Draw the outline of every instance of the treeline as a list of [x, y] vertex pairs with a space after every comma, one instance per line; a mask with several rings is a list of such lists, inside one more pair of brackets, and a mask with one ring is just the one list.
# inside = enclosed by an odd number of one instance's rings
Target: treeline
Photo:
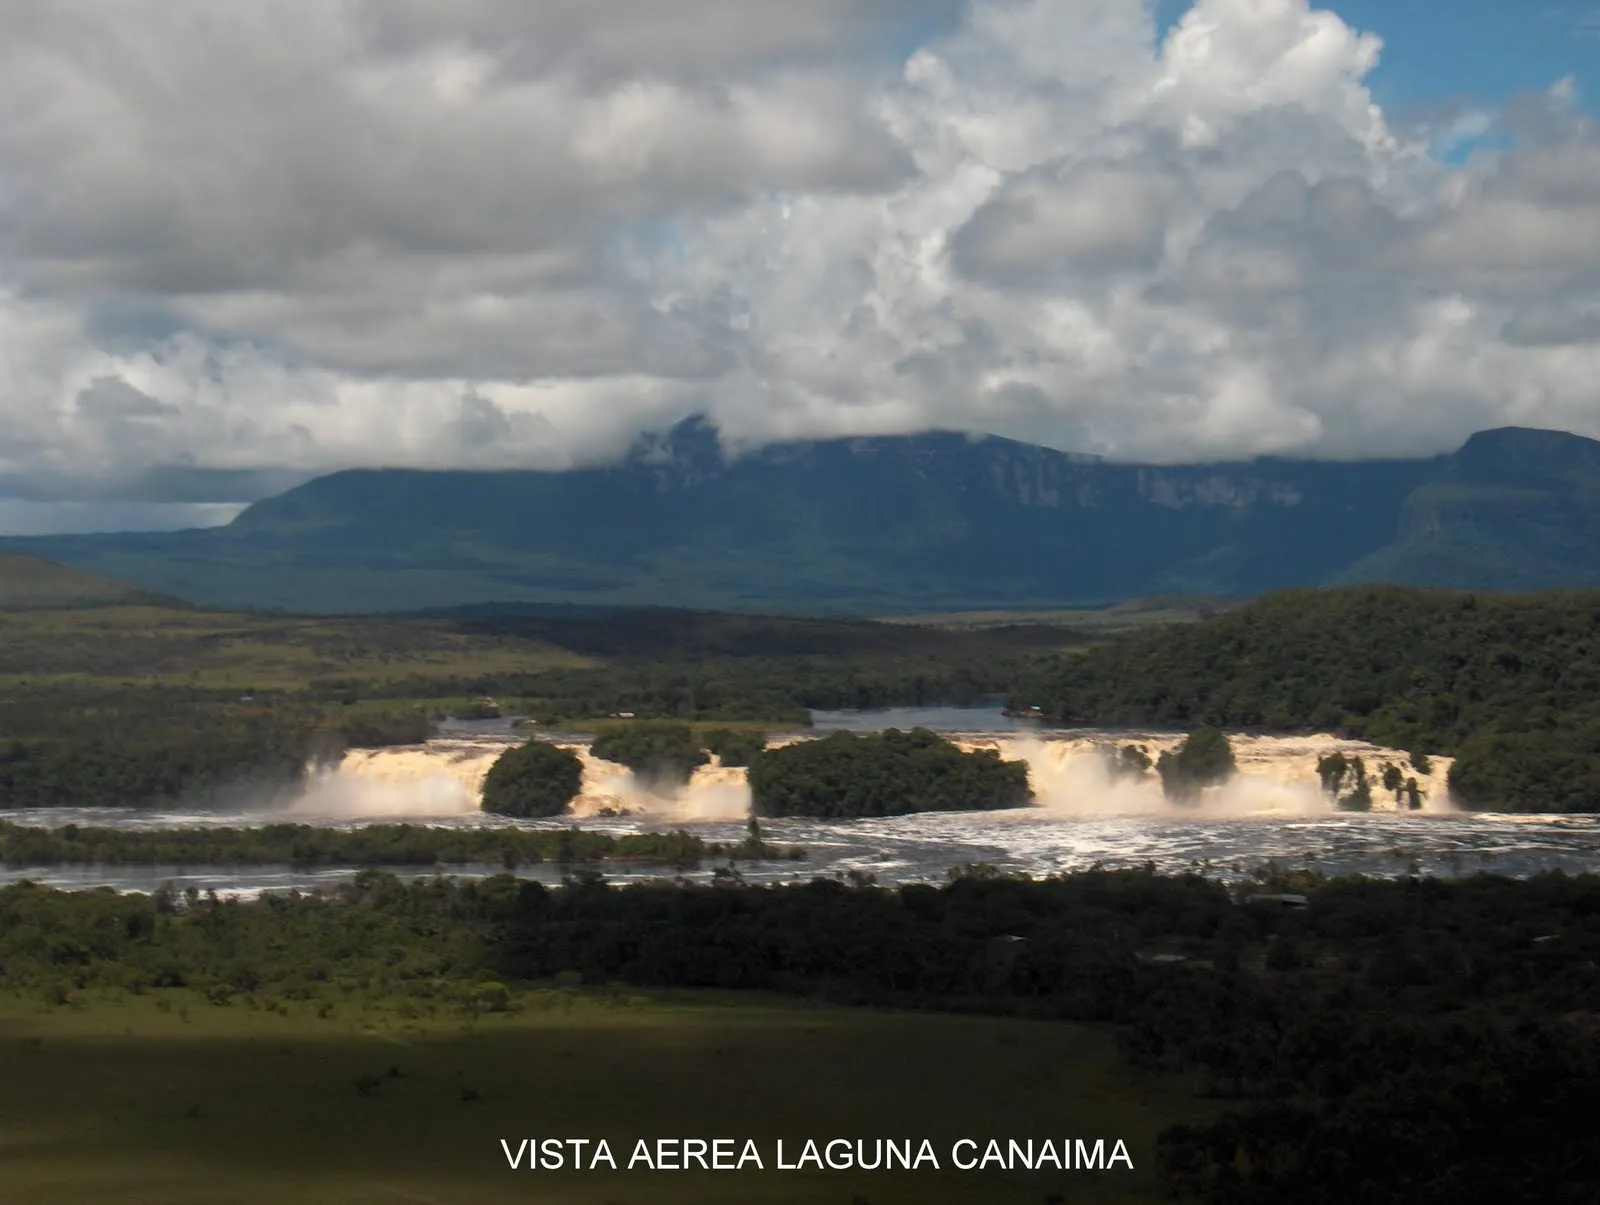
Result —
[[572, 865], [620, 861], [692, 867], [708, 859], [803, 859], [804, 850], [764, 845], [757, 834], [741, 843], [708, 842], [684, 831], [616, 835], [574, 828], [535, 831], [512, 828], [448, 828], [403, 824], [369, 825], [346, 830], [299, 824], [273, 824], [252, 828], [188, 828], [136, 830], [70, 825], [55, 828], [27, 827], [0, 821], [0, 864], [18, 867], [65, 865], [151, 865], [158, 866], [259, 865], [391, 867], [497, 865], [508, 869], [544, 863]]
[[594, 668], [553, 668], [539, 673], [400, 678], [380, 684], [325, 680], [314, 684], [319, 695], [332, 698], [356, 691], [362, 698], [489, 697], [548, 724], [628, 713], [643, 719], [673, 719], [689, 721], [761, 721], [783, 726], [808, 722], [810, 710], [864, 709], [894, 706], [962, 705], [1005, 694], [1036, 655], [1008, 650], [999, 652], [904, 655], [839, 655], [718, 657], [690, 661], [624, 660]]
[[863, 817], [899, 815], [915, 812], [1010, 808], [1026, 806], [1032, 799], [1026, 763], [1003, 761], [995, 749], [966, 752], [930, 730], [919, 728], [907, 732], [891, 729], [882, 733], [859, 735], [841, 730], [824, 738], [766, 750], [752, 760], [748, 775], [754, 815], [772, 816]]
[[1455, 755], [1450, 785], [1457, 798], [1473, 806], [1528, 811], [1600, 811], [1600, 591], [1564, 591], [1512, 596], [1372, 587], [1359, 589], [1284, 591], [1197, 624], [1129, 635], [1080, 654], [1052, 659], [1023, 675], [1010, 693], [1013, 707], [1038, 707], [1056, 722], [1329, 732], [1408, 750]]

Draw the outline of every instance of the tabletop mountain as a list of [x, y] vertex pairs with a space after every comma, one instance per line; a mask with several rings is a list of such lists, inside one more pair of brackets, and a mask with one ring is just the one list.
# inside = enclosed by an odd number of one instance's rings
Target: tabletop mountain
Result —
[[1155, 594], [1250, 595], [1281, 587], [1365, 581], [1507, 589], [1600, 584], [1600, 442], [1560, 432], [1508, 428], [1478, 433], [1455, 453], [1433, 458], [1333, 462], [1284, 459], [1164, 466], [1115, 463], [1005, 439], [944, 432], [787, 443], [725, 458], [713, 427], [692, 418], [639, 444], [615, 465], [564, 471], [357, 470], [333, 473], [253, 504], [228, 526], [198, 531], [11, 539], [11, 548], [209, 605], [320, 611], [387, 611], [504, 601], [860, 613], [1095, 604]]

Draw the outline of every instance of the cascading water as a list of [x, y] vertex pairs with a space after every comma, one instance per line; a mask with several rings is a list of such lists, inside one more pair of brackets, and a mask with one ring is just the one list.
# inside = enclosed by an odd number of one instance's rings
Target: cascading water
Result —
[[456, 817], [480, 812], [483, 779], [494, 762], [511, 744], [505, 741], [437, 739], [418, 746], [348, 750], [336, 766], [312, 766], [302, 793], [289, 807], [291, 815], [301, 817], [362, 819]]
[[[500, 754], [517, 742], [508, 738], [439, 738], [421, 746], [349, 751], [336, 767], [315, 770], [290, 812], [305, 816], [362, 818], [467, 816], [479, 812], [483, 779]], [[1394, 796], [1380, 786], [1383, 766], [1392, 765], [1417, 782], [1424, 812], [1450, 811], [1447, 780], [1450, 758], [1435, 758], [1426, 776], [1410, 766], [1406, 752], [1318, 734], [1304, 737], [1236, 736], [1231, 739], [1239, 772], [1229, 783], [1205, 789], [1197, 803], [1181, 810], [1219, 817], [1324, 815], [1336, 807], [1318, 781], [1317, 760], [1334, 752], [1362, 760], [1371, 779], [1373, 811], [1398, 811]], [[1169, 734], [1097, 733], [1065, 737], [1011, 736], [958, 737], [955, 744], [966, 750], [995, 749], [1006, 759], [1026, 761], [1038, 806], [1058, 816], [1170, 815], [1177, 807], [1166, 799], [1153, 769], [1138, 777], [1115, 774], [1110, 755], [1130, 743], [1143, 749], [1152, 762], [1163, 752], [1176, 748], [1183, 738]], [[738, 821], [749, 813], [750, 793], [744, 769], [712, 763], [696, 770], [687, 785], [645, 783], [626, 767], [593, 757], [586, 743], [562, 742], [581, 757], [584, 778], [570, 813], [575, 818], [634, 814], [671, 822]]]
[[[1322, 815], [1335, 807], [1334, 800], [1324, 791], [1316, 769], [1320, 758], [1340, 752], [1347, 760], [1360, 758], [1371, 780], [1372, 811], [1402, 811], [1407, 805], [1381, 786], [1383, 767], [1391, 765], [1416, 781], [1423, 811], [1451, 811], [1447, 778], [1452, 759], [1434, 758], [1426, 775], [1412, 768], [1406, 752], [1325, 735], [1301, 737], [1243, 736], [1230, 737], [1238, 773], [1227, 783], [1205, 789], [1196, 803], [1184, 809], [1214, 816]], [[995, 748], [1004, 759], [1027, 761], [1037, 804], [1061, 815], [1134, 815], [1171, 813], [1175, 806], [1163, 794], [1160, 779], [1153, 769], [1139, 776], [1117, 774], [1112, 761], [1119, 750], [1131, 744], [1143, 751], [1153, 764], [1163, 752], [1175, 751], [1184, 737], [1170, 734], [1104, 733], [1063, 738], [1011, 737], [963, 739], [956, 742], [963, 749]]]
[[[480, 814], [484, 778], [499, 756], [519, 742], [511, 738], [435, 738], [424, 745], [348, 751], [337, 765], [311, 768], [304, 790], [288, 808], [292, 817], [326, 819], [402, 819], [455, 818]], [[579, 792], [569, 811], [577, 819], [616, 815], [643, 815], [674, 822], [742, 820], [750, 811], [750, 795], [743, 768], [723, 768], [714, 757], [712, 764], [698, 768], [688, 783], [679, 785], [642, 783], [627, 767], [593, 757], [586, 743], [561, 743], [579, 756], [584, 771]]]
[[[1153, 769], [1137, 777], [1113, 773], [1107, 754], [1134, 743], [1153, 761], [1182, 739], [1173, 734], [1081, 730], [1032, 734], [956, 726], [966, 715], [944, 728], [963, 749], [989, 748], [1028, 763], [1038, 806], [999, 812], [931, 813], [863, 820], [776, 819], [762, 822], [768, 841], [806, 848], [806, 860], [740, 864], [750, 881], [791, 881], [852, 872], [872, 874], [881, 882], [943, 881], [951, 870], [977, 861], [1020, 873], [1047, 875], [1101, 865], [1193, 869], [1237, 879], [1266, 861], [1333, 874], [1469, 873], [1484, 869], [1518, 876], [1557, 868], [1571, 873], [1600, 870], [1600, 816], [1480, 814], [1451, 808], [1447, 784], [1450, 759], [1437, 757], [1424, 777], [1402, 752], [1326, 736], [1231, 738], [1239, 774], [1188, 806], [1167, 802]], [[445, 825], [582, 826], [620, 834], [690, 824], [708, 841], [742, 841], [750, 799], [745, 771], [713, 764], [697, 770], [688, 784], [651, 790], [624, 767], [592, 757], [586, 741], [560, 740], [580, 756], [584, 775], [571, 814], [548, 820], [513, 821], [481, 812], [481, 786], [494, 760], [520, 739], [508, 734], [442, 737], [416, 747], [350, 751], [338, 765], [315, 770], [286, 815], [282, 804], [151, 812], [112, 808], [12, 809], [0, 818], [23, 825], [97, 825], [137, 828], [277, 823], [281, 820], [341, 824], [389, 820]], [[0, 867], [0, 883], [22, 877], [73, 888], [101, 885], [144, 892], [170, 880], [237, 893], [310, 886], [352, 873], [354, 868], [124, 867]], [[1372, 787], [1372, 815], [1342, 812], [1318, 781], [1317, 760], [1334, 752], [1362, 758]], [[1380, 782], [1385, 764], [1418, 781], [1423, 808], [1398, 810]], [[606, 867], [614, 881], [644, 880], [665, 873], [658, 867]], [[556, 883], [566, 870], [552, 863], [518, 870]], [[671, 869], [670, 873], [709, 878], [717, 867], [709, 861], [697, 870]], [[499, 867], [452, 867], [452, 873], [489, 874]]]
[[751, 797], [744, 769], [723, 767], [714, 756], [710, 765], [697, 768], [685, 785], [644, 782], [625, 766], [595, 758], [585, 745], [573, 745], [583, 764], [583, 777], [578, 796], [570, 809], [575, 818], [609, 814], [642, 814], [668, 821], [684, 822], [741, 820], [749, 814]]

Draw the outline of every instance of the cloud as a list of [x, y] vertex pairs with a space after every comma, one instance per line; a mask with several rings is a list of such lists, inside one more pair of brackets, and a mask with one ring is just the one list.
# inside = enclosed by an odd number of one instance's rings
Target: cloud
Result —
[[[1142, 0], [817, 0], [617, 0], [616, 4], [243, 1], [0, 3], [0, 491], [147, 495], [167, 469], [218, 474], [242, 495], [290, 475], [372, 464], [559, 467], [613, 456], [640, 431], [706, 409], [734, 442], [946, 426], [991, 431], [1126, 458], [1161, 460], [1277, 453], [1337, 456], [1438, 452], [1480, 427], [1513, 422], [1600, 433], [1600, 135], [1575, 107], [1573, 80], [1502, 108], [1441, 109], [1436, 121], [1394, 126], [1365, 86], [1382, 41], [1301, 0], [1199, 0], [1160, 41]], [[1457, 166], [1434, 157], [1466, 139], [1480, 148]]]
[[1162, 257], [1176, 182], [1163, 173], [1118, 163], [1064, 164], [1059, 172], [1028, 172], [1011, 177], [950, 238], [950, 248], [957, 271], [999, 284], [1056, 279], [1069, 282], [1074, 275], [1155, 268]]

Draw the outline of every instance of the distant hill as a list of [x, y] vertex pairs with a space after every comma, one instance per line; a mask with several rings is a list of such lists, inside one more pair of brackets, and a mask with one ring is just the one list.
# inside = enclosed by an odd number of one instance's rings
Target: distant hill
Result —
[[1559, 432], [1504, 429], [1476, 434], [1457, 453], [1429, 459], [1324, 462], [1278, 459], [1180, 466], [1114, 464], [994, 437], [942, 433], [779, 444], [727, 462], [709, 425], [693, 419], [641, 443], [618, 465], [564, 472], [350, 471], [325, 476], [252, 506], [225, 528], [175, 533], [45, 537], [4, 541], [5, 545], [210, 605], [340, 612], [413, 610], [508, 602], [607, 607], [645, 605], [857, 615], [1094, 606], [1154, 595], [1240, 597], [1283, 587], [1373, 581], [1508, 590], [1600, 584], [1600, 443]]
[[1394, 539], [1334, 576], [1335, 583], [1393, 582], [1466, 588], [1494, 587], [1511, 590], [1600, 585], [1600, 442], [1552, 431], [1509, 428], [1476, 434], [1405, 497]]
[[152, 593], [129, 583], [74, 569], [32, 556], [0, 552], [0, 610], [72, 607], [154, 600]]

